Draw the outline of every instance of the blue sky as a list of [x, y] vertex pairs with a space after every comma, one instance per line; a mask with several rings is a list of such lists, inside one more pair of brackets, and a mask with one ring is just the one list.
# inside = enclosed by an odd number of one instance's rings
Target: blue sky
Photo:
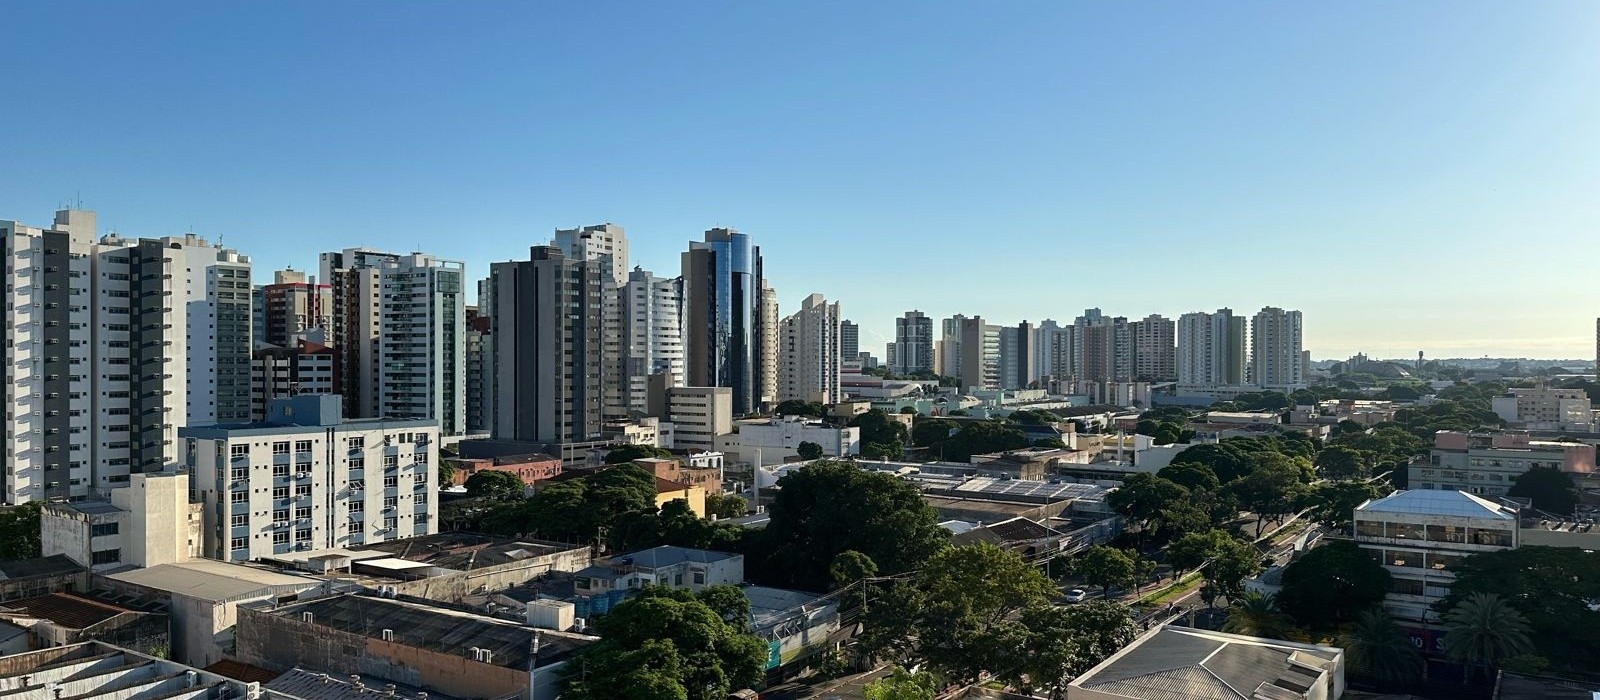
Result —
[[358, 245], [431, 252], [466, 261], [474, 277], [546, 240], [554, 228], [612, 221], [628, 228], [635, 265], [675, 274], [680, 250], [708, 226], [739, 227], [761, 243], [786, 314], [812, 291], [840, 300], [879, 353], [894, 316], [913, 307], [934, 315], [981, 314], [998, 322], [1071, 318], [1090, 305], [1129, 318], [1230, 306], [1247, 313], [1268, 304], [1304, 310], [1307, 347], [1320, 359], [1364, 350], [1377, 355], [1592, 357], [1597, 284], [1590, 263], [1600, 254], [1600, 5], [1584, 2], [1451, 2], [1235, 3], [1073, 2], [289, 3], [5, 3], [0, 82], [8, 99], [0, 121], [0, 216], [42, 225], [58, 205], [81, 196], [106, 228], [148, 237], [193, 230], [252, 255], [259, 280], [280, 266], [314, 267], [316, 251]]

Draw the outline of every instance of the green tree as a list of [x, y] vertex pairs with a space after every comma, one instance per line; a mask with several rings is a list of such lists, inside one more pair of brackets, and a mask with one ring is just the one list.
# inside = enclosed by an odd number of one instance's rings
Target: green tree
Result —
[[1136, 574], [1135, 558], [1125, 551], [1106, 545], [1096, 545], [1089, 548], [1077, 557], [1073, 567], [1076, 573], [1089, 583], [1101, 587], [1103, 596], [1108, 596], [1112, 587], [1132, 587]]
[[1506, 660], [1533, 651], [1533, 645], [1529, 636], [1531, 628], [1526, 618], [1498, 595], [1489, 593], [1474, 593], [1467, 596], [1445, 614], [1442, 621], [1445, 628], [1445, 653], [1447, 657], [1470, 668], [1479, 668], [1485, 671], [1496, 667]]
[[1328, 629], [1340, 623], [1351, 621], [1362, 611], [1378, 604], [1388, 592], [1391, 584], [1391, 575], [1351, 540], [1336, 540], [1310, 550], [1288, 566], [1282, 576], [1282, 590], [1278, 597], [1279, 607], [1303, 626], [1318, 629]]
[[[610, 700], [614, 698], [679, 698], [683, 700], [722, 700], [733, 690], [755, 686], [763, 678], [767, 651], [765, 642], [745, 631], [747, 620], [726, 621], [720, 612], [686, 591], [674, 591], [659, 587], [648, 587], [599, 618], [596, 627], [601, 640], [581, 648], [566, 668], [566, 688], [562, 697], [571, 700]], [[718, 592], [717, 599], [727, 598]]]
[[1500, 595], [1526, 617], [1532, 628], [1532, 636], [1540, 655], [1549, 659], [1555, 667], [1571, 670], [1591, 669], [1594, 658], [1600, 658], [1600, 612], [1590, 606], [1600, 598], [1600, 553], [1569, 547], [1524, 546], [1516, 549], [1479, 554], [1468, 557], [1452, 569], [1456, 576], [1451, 588], [1451, 595], [1434, 607], [1440, 614], [1451, 610], [1474, 593], [1490, 593]]
[[465, 486], [469, 496], [502, 500], [520, 497], [523, 493], [525, 485], [516, 475], [509, 472], [492, 470], [479, 470], [466, 479]]
[[1183, 502], [1188, 496], [1187, 490], [1175, 483], [1159, 476], [1147, 473], [1136, 473], [1127, 477], [1117, 489], [1108, 494], [1106, 499], [1107, 505], [1139, 528], [1142, 538], [1144, 531], [1153, 529], [1164, 511], [1173, 504]]
[[950, 438], [957, 425], [955, 421], [939, 419], [926, 419], [917, 421], [911, 431], [911, 439], [913, 444], [919, 447], [929, 447], [942, 442]]
[[938, 690], [937, 682], [932, 675], [926, 672], [912, 672], [896, 665], [888, 676], [869, 682], [863, 689], [863, 697], [867, 700], [933, 700]]
[[820, 403], [790, 399], [779, 403], [773, 410], [773, 414], [779, 416], [793, 416], [826, 417], [826, 407]]
[[1248, 454], [1229, 441], [1215, 444], [1199, 444], [1188, 447], [1175, 455], [1169, 467], [1185, 464], [1199, 464], [1208, 467], [1222, 484], [1226, 484], [1242, 476], [1250, 470], [1251, 464]]
[[849, 421], [849, 426], [859, 428], [862, 446], [862, 455], [874, 459], [898, 459], [908, 438], [908, 431], [906, 425], [893, 417], [886, 411], [874, 408], [856, 416]]
[[697, 599], [708, 607], [723, 620], [741, 629], [749, 624], [751, 609], [749, 599], [739, 586], [724, 584], [718, 584], [705, 587], [695, 595]]
[[969, 421], [962, 426], [959, 432], [942, 443], [940, 458], [949, 461], [969, 462], [972, 455], [991, 453], [1024, 448], [1030, 444], [1025, 434], [1014, 426], [995, 421]]
[[1162, 423], [1156, 430], [1153, 436], [1153, 442], [1157, 445], [1166, 445], [1176, 443], [1182, 439], [1183, 433], [1182, 428], [1170, 423]]
[[1312, 486], [1305, 499], [1304, 504], [1309, 510], [1309, 515], [1318, 522], [1333, 528], [1343, 529], [1349, 527], [1352, 521], [1354, 509], [1366, 501], [1384, 496], [1384, 490], [1377, 484], [1358, 481], [1337, 481], [1322, 483]]
[[41, 528], [40, 517], [41, 507], [38, 502], [30, 502], [21, 505], [0, 509], [0, 560], [15, 560], [41, 557]]
[[847, 586], [877, 574], [877, 565], [870, 557], [858, 551], [852, 550], [846, 550], [835, 556], [829, 567], [829, 574], [835, 589]]
[[823, 449], [821, 445], [817, 443], [808, 441], [801, 441], [797, 447], [797, 453], [800, 458], [804, 460], [813, 460], [822, 458], [823, 454]]
[[942, 676], [958, 682], [970, 682], [986, 670], [998, 670], [1015, 665], [1010, 641], [1015, 633], [1011, 616], [1029, 607], [1045, 605], [1058, 590], [1050, 580], [1016, 554], [985, 543], [947, 548], [937, 554], [909, 581], [895, 587], [869, 607], [862, 647], [868, 652], [924, 662]]
[[706, 495], [706, 513], [708, 517], [712, 516], [723, 519], [737, 518], [745, 516], [749, 510], [749, 505], [743, 496], [736, 493], [714, 493]]
[[1023, 409], [1014, 411], [1006, 417], [1006, 421], [1020, 425], [1041, 426], [1050, 426], [1060, 421], [1060, 416], [1047, 411]]
[[1228, 615], [1221, 628], [1223, 632], [1275, 639], [1285, 639], [1293, 629], [1289, 619], [1278, 609], [1275, 596], [1252, 592], [1246, 592], [1242, 596], [1232, 599], [1228, 611]]
[[1225, 534], [1218, 539], [1209, 564], [1203, 571], [1203, 575], [1215, 591], [1231, 598], [1243, 594], [1243, 581], [1261, 571], [1261, 555], [1254, 545]]
[[912, 415], [914, 416], [919, 414], [916, 408], [912, 406], [904, 406], [897, 412], [904, 415]]
[[1341, 445], [1335, 445], [1326, 448], [1317, 455], [1315, 466], [1322, 476], [1329, 479], [1354, 479], [1366, 476], [1367, 466], [1363, 454], [1355, 449]]
[[1256, 535], [1260, 536], [1265, 519], [1274, 519], [1281, 522], [1282, 518], [1293, 511], [1302, 500], [1307, 490], [1307, 478], [1305, 473], [1309, 467], [1301, 460], [1273, 452], [1264, 452], [1253, 455], [1254, 465], [1250, 472], [1229, 486], [1232, 493], [1244, 507], [1256, 514]]
[[1535, 467], [1516, 477], [1515, 484], [1506, 492], [1509, 496], [1531, 498], [1535, 508], [1559, 515], [1571, 515], [1578, 500], [1576, 484], [1570, 475], [1554, 467]]
[[1138, 636], [1138, 629], [1126, 607], [1109, 601], [1092, 601], [1072, 606], [1035, 605], [1021, 611], [1017, 625], [1016, 644], [1012, 656], [1018, 662], [997, 674], [1029, 695], [1041, 692], [1053, 700], [1065, 698], [1068, 683], [1130, 643]]
[[442, 487], [449, 485], [453, 482], [455, 467], [453, 462], [441, 460], [436, 472], [436, 483]]
[[780, 479], [778, 494], [769, 509], [770, 521], [760, 534], [760, 551], [769, 555], [762, 570], [769, 584], [806, 590], [823, 590], [831, 583], [827, 569], [839, 552], [853, 549], [867, 555], [885, 574], [898, 574], [914, 570], [948, 543], [948, 532], [938, 525], [938, 518], [914, 484], [887, 473], [865, 471], [851, 463], [820, 460], [792, 472]]
[[1422, 657], [1393, 619], [1379, 607], [1362, 611], [1348, 632], [1340, 638], [1339, 646], [1345, 649], [1351, 670], [1356, 674], [1389, 683], [1406, 683], [1419, 679], [1422, 668]]
[[1156, 475], [1184, 487], [1190, 491], [1199, 491], [1216, 492], [1220, 487], [1220, 482], [1217, 476], [1208, 465], [1197, 462], [1181, 462], [1163, 467]]
[[1180, 575], [1184, 572], [1196, 569], [1214, 556], [1222, 547], [1224, 541], [1232, 537], [1222, 530], [1213, 529], [1208, 531], [1187, 533], [1170, 544], [1166, 550], [1166, 561], [1175, 571], [1175, 575]]
[[656, 458], [669, 459], [673, 457], [672, 453], [666, 449], [648, 445], [622, 445], [608, 451], [603, 460], [605, 464], [611, 465], [628, 463], [638, 459]]

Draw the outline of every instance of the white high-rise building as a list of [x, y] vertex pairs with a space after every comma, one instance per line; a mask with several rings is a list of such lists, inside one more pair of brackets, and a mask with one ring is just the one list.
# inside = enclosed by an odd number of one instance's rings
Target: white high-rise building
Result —
[[952, 377], [960, 376], [962, 369], [961, 349], [962, 325], [967, 318], [963, 315], [958, 314], [940, 321], [940, 337], [936, 345], [936, 352], [939, 362], [936, 372], [941, 376]]
[[779, 322], [778, 400], [818, 401], [831, 404], [841, 398], [839, 368], [841, 363], [839, 330], [841, 317], [839, 303], [828, 304], [820, 293], [804, 298], [800, 310]]
[[669, 386], [683, 386], [685, 381], [685, 365], [682, 332], [683, 281], [681, 277], [662, 278], [636, 267], [630, 274], [623, 292], [624, 356], [623, 372], [629, 410], [643, 412], [648, 410], [648, 379], [650, 375], [660, 374], [669, 377]]
[[895, 336], [893, 356], [888, 357], [891, 371], [902, 374], [909, 374], [917, 372], [930, 372], [934, 370], [934, 330], [933, 319], [919, 311], [913, 310], [905, 313], [902, 317], [895, 319]]
[[1176, 350], [1179, 389], [1209, 389], [1223, 387], [1239, 387], [1246, 381], [1245, 318], [1233, 315], [1230, 309], [1224, 308], [1214, 313], [1196, 312], [1182, 314], [1177, 323]]
[[1176, 323], [1159, 315], [1153, 314], [1130, 324], [1134, 347], [1134, 380], [1157, 382], [1172, 381], [1176, 379], [1176, 350], [1175, 345]]
[[339, 354], [340, 389], [344, 400], [344, 415], [352, 417], [376, 417], [379, 413], [380, 362], [379, 358], [380, 308], [381, 301], [379, 268], [386, 263], [398, 260], [401, 255], [364, 248], [354, 248], [320, 254], [319, 268], [320, 278], [332, 287], [332, 324], [331, 345]]
[[182, 426], [248, 420], [250, 414], [252, 307], [249, 259], [192, 235], [154, 239], [125, 239], [111, 234], [96, 241], [94, 213], [63, 210], [47, 230], [0, 220], [7, 276], [5, 391], [7, 448], [2, 463], [5, 503], [60, 499], [81, 500], [127, 484], [130, 474], [162, 471], [178, 462], [177, 430]]
[[1062, 328], [1059, 323], [1051, 319], [1044, 319], [1033, 331], [1033, 338], [1031, 344], [1031, 349], [1033, 353], [1033, 369], [1034, 375], [1029, 378], [1030, 382], [1036, 382], [1046, 377], [1057, 376], [1054, 348], [1057, 337], [1061, 334]]
[[337, 394], [281, 398], [270, 403], [267, 420], [255, 423], [185, 428], [182, 432], [194, 491], [203, 503], [202, 550], [206, 557], [239, 562], [295, 551], [340, 548], [436, 533], [437, 484], [434, 475], [438, 459], [439, 433], [434, 420], [343, 419]]
[[1302, 312], [1293, 310], [1288, 311], [1275, 307], [1265, 307], [1254, 316], [1251, 325], [1251, 350], [1250, 383], [1265, 390], [1291, 392], [1306, 386], [1302, 349]]
[[601, 336], [600, 361], [604, 368], [601, 401], [602, 414], [608, 419], [625, 419], [631, 406], [629, 385], [623, 381], [629, 341], [625, 331], [624, 288], [629, 284], [628, 243], [623, 227], [607, 223], [574, 229], [556, 230], [552, 245], [561, 250], [568, 260], [597, 262], [601, 264]]
[[459, 435], [465, 431], [465, 323], [464, 264], [415, 253], [382, 263], [379, 268], [380, 296], [379, 332], [378, 413], [375, 417], [402, 419], [429, 419], [437, 421], [442, 435]]

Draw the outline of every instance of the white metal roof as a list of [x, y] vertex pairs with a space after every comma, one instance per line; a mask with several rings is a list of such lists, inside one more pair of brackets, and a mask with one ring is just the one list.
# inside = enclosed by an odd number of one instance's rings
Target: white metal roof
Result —
[[1413, 489], [1394, 493], [1387, 497], [1371, 501], [1357, 508], [1357, 513], [1391, 513], [1483, 518], [1511, 521], [1516, 519], [1515, 510], [1467, 493], [1453, 490]]

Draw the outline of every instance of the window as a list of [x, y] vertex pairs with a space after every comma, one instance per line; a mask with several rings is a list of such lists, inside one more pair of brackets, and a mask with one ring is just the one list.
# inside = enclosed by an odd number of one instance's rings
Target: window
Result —
[[361, 534], [364, 530], [364, 522], [360, 520], [353, 520], [349, 522], [349, 532], [352, 534]]
[[1510, 531], [1504, 530], [1472, 528], [1471, 533], [1472, 544], [1507, 547], [1512, 546], [1512, 536]]
[[386, 468], [398, 467], [398, 459], [396, 455], [383, 456], [383, 466]]
[[1370, 537], [1384, 537], [1384, 532], [1383, 523], [1378, 521], [1362, 520], [1356, 521], [1356, 535], [1363, 538]]
[[428, 494], [425, 492], [414, 494], [413, 502], [418, 505], [425, 505], [428, 501]]
[[692, 580], [695, 585], [701, 585], [705, 583], [705, 572], [696, 571], [692, 573]]
[[275, 499], [285, 499], [289, 498], [289, 487], [285, 486], [278, 487], [273, 487], [272, 496]]
[[273, 523], [285, 523], [289, 521], [290, 513], [288, 509], [278, 509], [273, 512]]
[[103, 550], [92, 553], [92, 565], [112, 564], [120, 562], [120, 549]]
[[300, 462], [295, 465], [295, 471], [297, 475], [306, 474], [310, 474], [312, 470], [312, 464], [309, 462]]
[[299, 507], [294, 509], [294, 517], [297, 519], [310, 519], [311, 515], [311, 507]]
[[237, 481], [247, 481], [249, 474], [249, 468], [244, 466], [230, 468], [230, 480]]
[[294, 486], [294, 493], [296, 498], [307, 497], [311, 495], [311, 487], [308, 483]]
[[350, 450], [357, 450], [364, 449], [365, 443], [364, 436], [357, 436], [355, 437], [350, 437], [346, 439], [347, 447]]
[[248, 549], [248, 538], [242, 537], [232, 538], [230, 544], [232, 550], [244, 550]]
[[290, 443], [286, 441], [282, 442], [274, 442], [272, 448], [272, 453], [275, 455], [285, 455], [289, 454], [289, 449]]
[[362, 512], [364, 511], [364, 501], [360, 500], [353, 500], [349, 502], [348, 509], [352, 514]]
[[230, 523], [232, 527], [248, 527], [249, 523], [249, 514], [233, 514], [230, 519]]
[[394, 508], [397, 504], [397, 497], [393, 496], [388, 496], [383, 499], [383, 507], [386, 509], [390, 509]]
[[289, 476], [289, 464], [275, 464], [272, 469], [273, 477], [285, 477]]
[[310, 529], [297, 529], [294, 534], [294, 538], [296, 542], [310, 542], [312, 533]]
[[91, 537], [97, 537], [115, 535], [119, 533], [119, 524], [115, 522], [93, 524], [91, 527]]
[[1426, 529], [1427, 539], [1434, 542], [1465, 543], [1466, 539], [1466, 531], [1464, 527], [1441, 525], [1429, 525]]
[[248, 501], [248, 491], [234, 491], [230, 493], [230, 503], [244, 503]]
[[385, 476], [383, 479], [383, 484], [384, 488], [396, 488], [398, 485], [398, 476]]
[[424, 485], [428, 483], [428, 474], [425, 472], [421, 472], [414, 474], [414, 483], [417, 485]]
[[284, 530], [273, 533], [273, 541], [274, 545], [287, 545], [289, 542], [289, 531]]
[[1390, 592], [1395, 594], [1419, 596], [1423, 595], [1423, 582], [1418, 580], [1395, 577], [1391, 579], [1391, 585]]
[[1411, 539], [1420, 540], [1424, 538], [1424, 526], [1416, 524], [1406, 523], [1387, 523], [1387, 537], [1399, 539]]
[[681, 587], [683, 584], [683, 577], [682, 573], [678, 573], [674, 575], [674, 581], [673, 585], [676, 587]]
[[308, 440], [295, 441], [294, 447], [294, 451], [298, 453], [312, 452], [312, 441]]
[[364, 458], [360, 457], [351, 457], [348, 461], [348, 467], [352, 470], [357, 470], [364, 469]]
[[384, 519], [383, 524], [384, 528], [389, 531], [395, 530], [397, 526], [397, 518], [390, 517]]
[[364, 489], [364, 480], [360, 479], [353, 479], [349, 481], [349, 486], [352, 491], [360, 491]]
[[429, 456], [427, 452], [418, 452], [414, 454], [414, 462], [417, 464], [426, 465], [429, 461]]
[[[249, 444], [230, 445], [230, 452], [231, 456], [236, 458], [243, 457], [248, 457], [249, 451]], [[119, 392], [123, 394], [127, 392]]]

